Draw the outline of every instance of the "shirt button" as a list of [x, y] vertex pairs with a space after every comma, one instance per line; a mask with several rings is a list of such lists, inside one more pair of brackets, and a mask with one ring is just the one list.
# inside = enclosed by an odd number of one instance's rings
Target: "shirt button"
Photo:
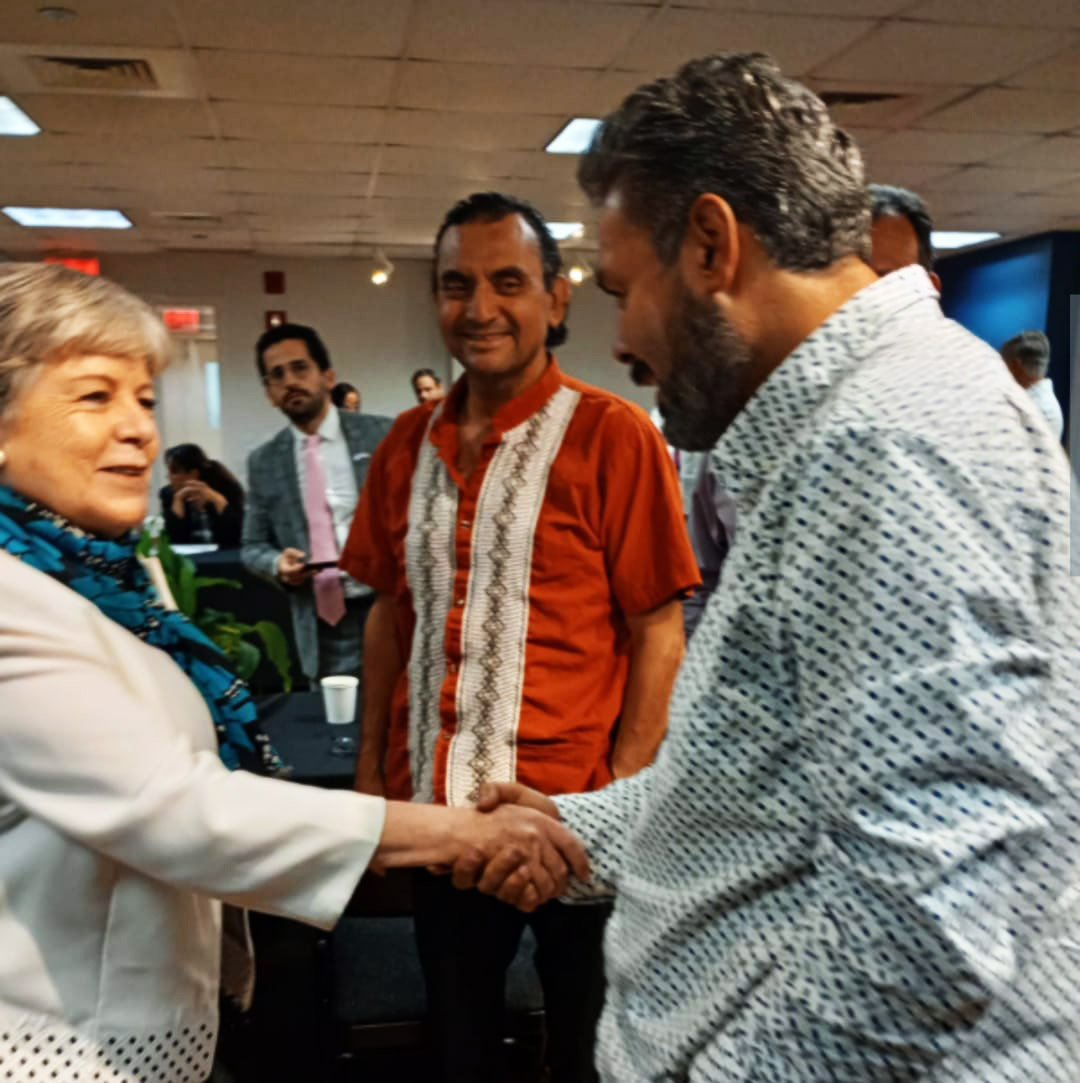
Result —
[[456, 675], [458, 671], [458, 665], [455, 663], [450, 663], [447, 667], [448, 673], [452, 675]]
[[462, 520], [461, 527], [466, 530], [471, 529], [471, 521], [467, 520]]
[[456, 602], [457, 607], [464, 607], [465, 603], [465, 597], [459, 597]]

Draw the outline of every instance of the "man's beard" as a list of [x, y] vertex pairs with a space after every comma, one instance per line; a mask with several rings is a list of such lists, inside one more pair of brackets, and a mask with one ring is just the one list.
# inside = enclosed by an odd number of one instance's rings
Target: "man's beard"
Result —
[[658, 405], [664, 420], [663, 433], [670, 444], [683, 450], [700, 451], [711, 449], [748, 401], [754, 388], [750, 385], [752, 356], [749, 346], [710, 300], [701, 300], [683, 287], [681, 301], [668, 325], [671, 362], [670, 374], [659, 384]]
[[281, 409], [294, 424], [301, 426], [311, 421], [319, 415], [325, 405], [328, 395], [324, 390], [313, 394], [303, 394], [294, 401], [290, 403], [282, 405]]

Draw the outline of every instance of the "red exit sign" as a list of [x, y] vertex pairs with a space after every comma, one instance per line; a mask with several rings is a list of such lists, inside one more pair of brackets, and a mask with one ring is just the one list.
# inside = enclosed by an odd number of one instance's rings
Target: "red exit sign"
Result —
[[189, 309], [163, 309], [161, 315], [166, 327], [173, 332], [191, 333], [198, 332], [200, 328], [200, 312], [196, 307]]
[[93, 276], [100, 276], [100, 265], [98, 258], [51, 257], [46, 257], [43, 262], [47, 264], [56, 264], [64, 266], [72, 270]]

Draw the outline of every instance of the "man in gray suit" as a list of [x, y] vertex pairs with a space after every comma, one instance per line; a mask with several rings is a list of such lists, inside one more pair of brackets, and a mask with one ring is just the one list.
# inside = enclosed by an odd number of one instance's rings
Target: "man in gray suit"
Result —
[[295, 641], [304, 674], [313, 681], [328, 674], [360, 674], [363, 625], [372, 600], [371, 590], [336, 570], [336, 559], [348, 534], [356, 504], [366, 477], [371, 454], [392, 424], [389, 418], [340, 411], [331, 405], [330, 392], [337, 381], [326, 348], [312, 327], [284, 323], [265, 332], [256, 343], [256, 364], [268, 398], [289, 420], [291, 424], [251, 453], [248, 460], [248, 490], [242, 540], [242, 561], [248, 570], [281, 586], [290, 596]]

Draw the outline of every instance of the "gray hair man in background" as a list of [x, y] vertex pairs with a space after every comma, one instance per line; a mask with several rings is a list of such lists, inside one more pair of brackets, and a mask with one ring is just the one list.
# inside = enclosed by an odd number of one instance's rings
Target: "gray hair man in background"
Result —
[[1046, 420], [1051, 431], [1059, 441], [1062, 437], [1064, 428], [1063, 412], [1054, 392], [1052, 382], [1047, 376], [1050, 359], [1050, 345], [1048, 337], [1040, 330], [1027, 330], [1010, 339], [1001, 346], [1001, 355], [1016, 382], [1027, 391]]

